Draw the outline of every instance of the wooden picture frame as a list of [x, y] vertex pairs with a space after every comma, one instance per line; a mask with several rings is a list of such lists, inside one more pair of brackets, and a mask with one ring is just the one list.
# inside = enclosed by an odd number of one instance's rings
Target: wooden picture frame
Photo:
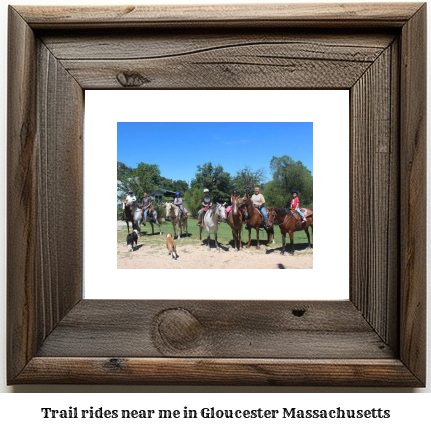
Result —
[[[426, 3], [311, 4], [156, 7], [9, 7], [7, 173], [7, 384], [37, 383], [263, 385], [386, 386], [420, 387], [425, 385], [426, 259]], [[85, 89], [132, 89], [231, 88], [350, 89], [350, 298], [346, 301], [222, 301], [177, 300], [139, 301], [86, 300], [82, 298], [83, 264], [83, 114]]]

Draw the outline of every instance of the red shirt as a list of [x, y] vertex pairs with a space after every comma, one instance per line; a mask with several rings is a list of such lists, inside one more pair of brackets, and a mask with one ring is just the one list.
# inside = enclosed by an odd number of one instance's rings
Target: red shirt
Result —
[[292, 209], [296, 209], [296, 208], [299, 203], [299, 199], [297, 196], [295, 199], [294, 197], [291, 201], [291, 207]]

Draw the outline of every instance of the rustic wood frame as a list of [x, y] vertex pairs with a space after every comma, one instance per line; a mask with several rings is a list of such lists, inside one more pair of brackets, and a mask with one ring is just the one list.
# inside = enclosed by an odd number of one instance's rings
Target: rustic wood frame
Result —
[[[288, 5], [76, 8], [58, 7], [9, 7], [8, 94], [7, 341], [7, 384], [36, 383], [84, 383], [378, 386], [425, 386], [425, 332], [426, 280], [424, 219], [426, 198], [426, 136], [425, 61], [426, 5], [413, 3], [373, 4], [294, 4]], [[350, 164], [350, 299], [346, 301], [186, 301], [178, 300], [142, 301], [99, 301], [82, 299], [82, 189], [82, 158], [84, 89], [144, 88], [350, 88], [351, 112]], [[52, 199], [66, 210], [58, 214], [48, 205]]]

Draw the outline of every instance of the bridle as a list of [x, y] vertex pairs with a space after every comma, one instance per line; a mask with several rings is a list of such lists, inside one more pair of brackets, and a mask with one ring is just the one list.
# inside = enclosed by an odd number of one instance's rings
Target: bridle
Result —
[[[279, 223], [279, 226], [282, 226], [286, 224], [287, 227], [287, 224], [293, 216], [292, 212], [290, 215], [288, 213], [285, 217], [282, 223]], [[277, 214], [276, 210], [272, 210], [270, 215], [269, 218], [275, 213], [276, 216]], [[274, 222], [275, 221], [272, 221], [272, 225]]]

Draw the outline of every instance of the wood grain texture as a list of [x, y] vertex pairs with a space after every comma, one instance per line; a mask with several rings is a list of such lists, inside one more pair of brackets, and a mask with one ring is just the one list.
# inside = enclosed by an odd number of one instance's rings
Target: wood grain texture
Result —
[[401, 137], [400, 174], [401, 181], [400, 196], [401, 237], [400, 242], [400, 269], [401, 323], [400, 332], [401, 358], [417, 377], [424, 382], [426, 369], [425, 356], [421, 353], [426, 340], [426, 199], [426, 35], [426, 5], [424, 5], [403, 28], [401, 40], [401, 62], [402, 66], [401, 87]]
[[254, 27], [258, 26], [267, 27], [283, 25], [302, 27], [350, 27], [354, 26], [387, 27], [401, 27], [417, 10], [421, 3], [371, 3], [345, 4], [294, 3], [288, 4], [235, 5], [216, 5], [148, 6], [92, 7], [51, 7], [43, 8], [28, 6], [19, 6], [19, 12], [28, 23], [35, 29], [55, 29], [71, 27], [76, 28], [88, 28], [102, 27], [107, 28], [130, 27], [165, 27], [174, 28], [195, 26], [197, 21], [201, 27], [212, 25], [225, 27], [232, 26]]
[[[200, 7], [10, 8], [9, 25], [8, 116], [8, 196], [20, 197], [8, 205], [8, 383], [136, 383], [304, 385], [423, 386], [425, 382], [425, 241], [420, 216], [425, 217], [425, 7], [418, 3], [397, 4], [234, 6]], [[345, 302], [121, 301], [82, 301], [82, 143], [84, 88], [205, 88], [347, 88], [351, 90], [350, 191], [350, 300]], [[22, 217], [24, 230], [16, 235], [14, 221]], [[104, 37], [99, 28], [110, 29]]]
[[41, 337], [45, 338], [82, 295], [83, 263], [83, 115], [84, 93], [74, 79], [42, 43], [38, 42], [37, 60], [38, 82], [37, 92], [38, 108], [37, 158], [35, 162], [37, 170], [36, 186], [37, 190], [37, 211], [33, 211], [33, 217], [36, 221], [36, 256], [35, 289], [39, 294], [37, 301], [43, 324]]
[[8, 197], [8, 251], [8, 373], [12, 376], [16, 375], [34, 355], [46, 337], [62, 318], [82, 296], [82, 189], [82, 177], [83, 91], [76, 82], [38, 40], [34, 38], [31, 29], [10, 7], [9, 14], [9, 74], [8, 115], [10, 119], [8, 131]]
[[390, 300], [396, 293], [392, 288], [398, 285], [397, 247], [398, 213], [397, 209], [398, 203], [397, 195], [398, 179], [397, 172], [392, 168], [397, 165], [398, 153], [397, 129], [394, 120], [398, 115], [398, 106], [393, 99], [396, 95], [397, 81], [393, 82], [393, 66], [398, 63], [397, 50], [390, 45], [378, 58], [351, 90], [351, 139], [350, 189], [350, 298], [384, 341], [388, 342], [390, 332], [393, 350], [397, 351], [396, 340], [389, 329], [397, 327], [397, 313], [396, 302]]
[[[257, 30], [244, 32], [233, 31], [220, 33], [208, 30], [204, 32], [195, 30], [158, 33], [156, 38], [153, 32], [141, 32], [111, 34], [106, 41], [98, 32], [75, 35], [68, 35], [63, 39], [54, 38], [49, 34], [41, 36], [44, 43], [61, 61], [64, 66], [85, 89], [136, 87], [134, 88], [234, 88], [241, 87], [274, 88], [287, 87], [291, 89], [303, 88], [305, 83], [313, 82], [314, 88], [350, 88], [379, 56], [395, 37], [394, 31], [368, 35], [348, 32], [335, 35], [331, 32], [322, 33], [275, 31], [270, 33]], [[134, 80], [123, 80], [118, 77], [131, 76]]]
[[322, 360], [246, 359], [154, 358], [124, 358], [120, 357], [108, 358], [44, 358], [34, 357], [23, 372], [17, 379], [16, 383], [51, 383], [75, 384], [79, 383], [94, 384], [165, 384], [212, 385], [260, 385], [273, 386], [277, 385], [294, 386], [338, 386], [391, 387], [395, 386], [406, 387], [418, 387], [423, 384], [414, 377], [405, 365], [398, 360], [346, 360], [328, 359]]
[[[159, 355], [196, 357], [263, 358], [392, 358], [394, 354], [363, 318], [362, 314], [349, 302], [321, 302], [223, 301], [107, 301], [84, 300], [75, 307], [46, 339], [37, 355], [51, 357], [85, 357], [90, 356], [155, 357]], [[161, 330], [159, 319], [160, 312], [181, 311], [176, 330], [173, 326], [169, 330], [171, 336], [169, 341], [160, 334]], [[184, 313], [190, 315], [194, 329], [199, 326], [198, 337], [191, 340], [184, 333]], [[178, 331], [178, 337], [174, 336], [174, 331]]]
[[[7, 206], [7, 316], [8, 322], [7, 333], [8, 376], [16, 376], [35, 354], [37, 348], [35, 334], [36, 295], [33, 288], [35, 268], [34, 256], [36, 240], [36, 223], [32, 216], [34, 210], [37, 206], [37, 198], [35, 190], [36, 128], [36, 106], [35, 39], [29, 27], [14, 10], [9, 9], [8, 48], [8, 91], [7, 164], [8, 201]], [[20, 221], [21, 229], [17, 229], [16, 221]]]

